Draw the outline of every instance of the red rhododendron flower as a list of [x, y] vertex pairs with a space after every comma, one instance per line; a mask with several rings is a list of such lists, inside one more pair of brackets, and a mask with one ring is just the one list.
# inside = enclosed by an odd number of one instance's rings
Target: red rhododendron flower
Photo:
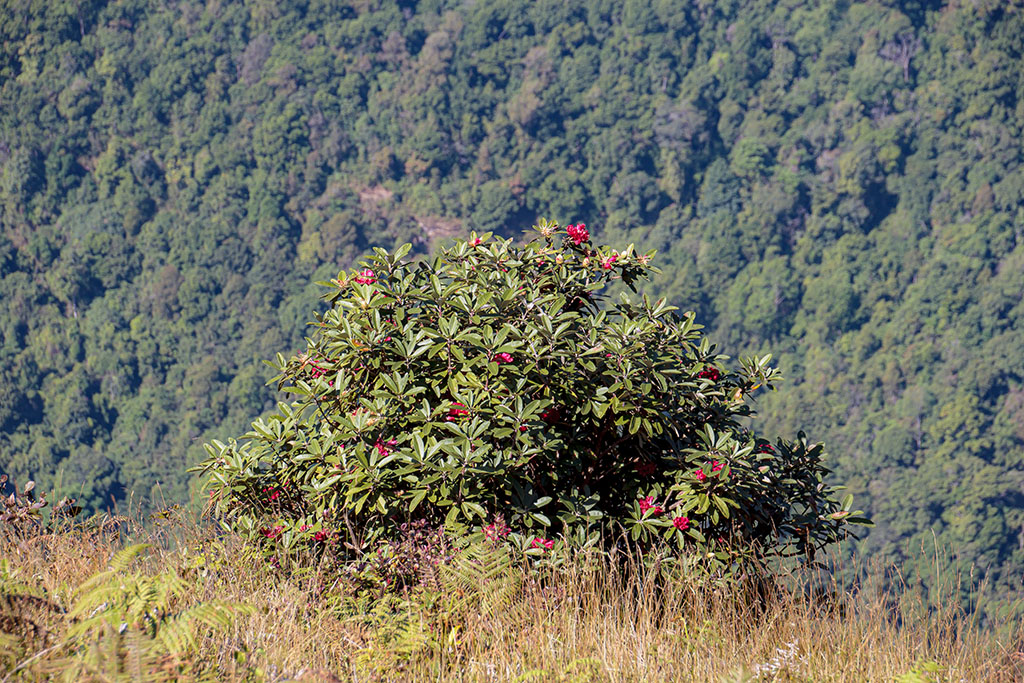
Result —
[[316, 542], [323, 542], [327, 540], [330, 534], [331, 533], [325, 530], [321, 530], [314, 533], [313, 540]]
[[360, 284], [372, 284], [376, 282], [376, 279], [374, 271], [370, 269], [366, 269], [359, 272], [354, 279], [354, 281]]
[[684, 516], [681, 516], [673, 518], [673, 526], [677, 529], [681, 531], [685, 531], [689, 528], [690, 520]]
[[707, 476], [702, 469], [699, 469], [695, 471], [695, 475], [698, 480], [698, 481], [703, 482], [706, 480]]
[[479, 246], [482, 242], [482, 238], [480, 237], [475, 237], [469, 241], [469, 245], [473, 247]]
[[549, 539], [543, 539], [535, 536], [531, 544], [532, 548], [552, 549], [554, 545], [554, 541]]
[[374, 447], [382, 458], [383, 457], [391, 453], [394, 447], [397, 443], [396, 439], [392, 438], [385, 442], [379, 439], [375, 442]]
[[612, 269], [613, 265], [617, 260], [618, 256], [616, 254], [612, 254], [604, 259], [601, 264], [603, 269]]
[[661, 507], [655, 504], [653, 495], [640, 499], [639, 506], [642, 513], [646, 513], [649, 509], [655, 516], [660, 514], [664, 511]]
[[716, 472], [722, 470], [726, 464], [720, 462], [716, 460], [712, 460], [712, 472]]
[[657, 467], [654, 463], [647, 461], [642, 461], [635, 464], [635, 468], [638, 474], [643, 477], [648, 477], [656, 473]]
[[505, 352], [494, 355], [494, 361], [500, 364], [511, 363], [513, 360], [513, 356], [506, 352]]
[[264, 527], [260, 529], [260, 534], [269, 539], [273, 539], [279, 536], [283, 530], [283, 528], [281, 525], [277, 525], [272, 528]]
[[461, 416], [465, 416], [469, 414], [469, 412], [465, 405], [459, 402], [454, 402], [448, 412], [447, 421], [452, 421]]
[[540, 419], [549, 424], [553, 424], [559, 421], [561, 416], [561, 412], [558, 406], [553, 406], [540, 413]]
[[583, 242], [589, 240], [590, 236], [585, 224], [581, 223], [580, 224], [567, 226], [567, 231], [570, 238], [577, 247]]
[[715, 381], [719, 380], [721, 376], [719, 370], [712, 366], [706, 366], [703, 370], [698, 373], [698, 377], [704, 379], [710, 379], [711, 381]]

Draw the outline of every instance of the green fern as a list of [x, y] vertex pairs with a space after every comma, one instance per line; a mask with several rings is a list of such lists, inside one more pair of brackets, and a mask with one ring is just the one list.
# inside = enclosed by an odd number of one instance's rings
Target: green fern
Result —
[[137, 544], [121, 550], [112, 557], [109, 569], [95, 575], [78, 587], [69, 613], [72, 623], [67, 632], [68, 645], [78, 654], [67, 670], [66, 680], [101, 675], [116, 680], [124, 674], [132, 680], [146, 679], [151, 672], [172, 667], [196, 649], [196, 638], [203, 629], [216, 632], [230, 630], [237, 614], [249, 610], [245, 607], [214, 600], [185, 608], [185, 598], [194, 588], [171, 568], [151, 576], [139, 571], [129, 571], [135, 562], [151, 548], [148, 544]]
[[369, 627], [366, 633], [366, 644], [355, 653], [354, 662], [357, 668], [373, 680], [392, 672], [404, 669], [408, 664], [420, 655], [426, 655], [437, 650], [439, 643], [434, 633], [425, 622], [421, 607], [418, 603], [387, 594], [368, 605], [369, 609], [362, 614], [352, 617], [347, 621]]
[[509, 613], [523, 588], [523, 576], [513, 568], [511, 555], [506, 547], [483, 541], [471, 543], [462, 548], [453, 561], [443, 566], [441, 571], [442, 591], [461, 597], [461, 606], [467, 610], [474, 610], [487, 617], [493, 617]]

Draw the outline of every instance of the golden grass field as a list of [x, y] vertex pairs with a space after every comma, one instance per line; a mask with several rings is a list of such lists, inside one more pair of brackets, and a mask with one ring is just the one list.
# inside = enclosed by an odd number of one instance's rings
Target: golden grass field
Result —
[[[334, 574], [314, 565], [289, 573], [269, 569], [235, 540], [218, 537], [209, 526], [184, 513], [145, 526], [118, 517], [60, 534], [20, 533], [0, 527], [0, 681], [41, 680], [112, 681], [128, 680], [327, 681], [941, 681], [1024, 681], [1024, 627], [1010, 623], [980, 626], [948, 600], [934, 599], [927, 605], [908, 588], [900, 593], [826, 591], [828, 598], [798, 589], [758, 601], [700, 579], [675, 577], [637, 562], [569, 560], [560, 570], [532, 571], [482, 550], [475, 559], [429, 575], [421, 587], [393, 593], [354, 592]], [[142, 542], [152, 546], [119, 552]]]

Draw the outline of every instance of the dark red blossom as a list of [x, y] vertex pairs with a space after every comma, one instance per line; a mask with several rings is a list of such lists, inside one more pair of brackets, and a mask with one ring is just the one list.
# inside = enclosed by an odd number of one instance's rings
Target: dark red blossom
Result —
[[502, 352], [504, 353], [499, 353], [494, 356], [494, 361], [499, 364], [504, 364], [513, 362], [513, 356], [506, 352]]
[[283, 526], [277, 525], [271, 528], [266, 527], [260, 528], [260, 534], [269, 539], [274, 539], [278, 537], [283, 530]]
[[551, 406], [540, 414], [540, 419], [549, 424], [556, 424], [561, 418], [561, 412], [560, 408], [556, 406]]
[[653, 462], [645, 461], [641, 461], [635, 464], [635, 468], [638, 474], [642, 477], [647, 477], [651, 476], [657, 472], [657, 467]]
[[673, 518], [673, 526], [677, 529], [681, 531], [686, 531], [690, 525], [690, 520], [684, 516], [681, 516]]
[[698, 377], [704, 379], [709, 379], [712, 381], [717, 381], [720, 379], [721, 375], [718, 369], [713, 366], [706, 366], [703, 370], [698, 373]]

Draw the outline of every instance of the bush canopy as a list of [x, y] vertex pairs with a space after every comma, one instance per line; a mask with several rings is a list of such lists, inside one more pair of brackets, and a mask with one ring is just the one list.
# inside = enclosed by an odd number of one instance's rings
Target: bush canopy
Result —
[[741, 423], [752, 415], [751, 395], [781, 379], [767, 355], [730, 365], [703, 334], [693, 315], [642, 295], [609, 301], [601, 293], [617, 279], [632, 289], [652, 271], [651, 254], [593, 245], [585, 224], [561, 227], [541, 218], [531, 240], [521, 246], [487, 233], [457, 241], [430, 261], [405, 261], [409, 244], [390, 253], [380, 248], [356, 272], [325, 283], [330, 309], [315, 318], [305, 352], [273, 361], [278, 387], [296, 396], [238, 440], [207, 444], [208, 458], [194, 470], [206, 472], [212, 510], [226, 528], [243, 533], [277, 556], [311, 548], [345, 557], [357, 556], [398, 535], [402, 524], [413, 521], [499, 539], [529, 555], [542, 556], [563, 546], [583, 546], [626, 533], [640, 547], [680, 550], [724, 568], [751, 552], [763, 557], [800, 555], [813, 560], [815, 551], [848, 535], [849, 523], [867, 522], [826, 481], [823, 447], [806, 439], [767, 441]]

